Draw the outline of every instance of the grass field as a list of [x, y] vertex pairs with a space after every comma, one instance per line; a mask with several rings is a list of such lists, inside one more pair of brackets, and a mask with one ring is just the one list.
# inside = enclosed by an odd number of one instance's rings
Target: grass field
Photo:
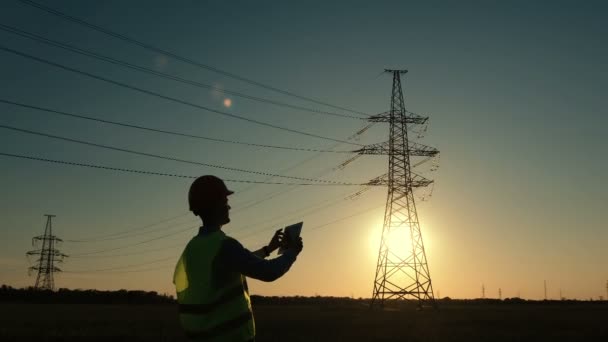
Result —
[[[417, 312], [414, 307], [407, 307], [397, 310], [369, 311], [366, 307], [330, 305], [258, 305], [254, 307], [259, 341], [608, 341], [608, 304], [578, 304], [560, 305], [526, 304], [479, 305], [475, 304], [457, 304], [443, 305], [439, 311], [426, 310]], [[0, 304], [0, 341], [127, 341], [185, 341], [178, 324], [176, 307], [172, 305], [118, 305], [40, 304]]]

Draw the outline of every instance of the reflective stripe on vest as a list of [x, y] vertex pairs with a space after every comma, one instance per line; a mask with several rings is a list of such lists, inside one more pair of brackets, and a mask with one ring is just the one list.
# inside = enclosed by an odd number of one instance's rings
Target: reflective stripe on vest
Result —
[[205, 235], [200, 235], [193, 238], [186, 247], [175, 269], [174, 282], [176, 286], [180, 316], [180, 320], [187, 336], [194, 339], [217, 341], [245, 341], [252, 340], [255, 335], [255, 329], [249, 296], [246, 289], [245, 278], [238, 273], [223, 273], [213, 261], [218, 254], [222, 244], [228, 238], [221, 230]]

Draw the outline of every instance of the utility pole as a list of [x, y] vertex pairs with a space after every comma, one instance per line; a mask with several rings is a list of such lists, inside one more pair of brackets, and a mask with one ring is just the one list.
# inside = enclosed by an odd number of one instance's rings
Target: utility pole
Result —
[[544, 299], [546, 302], [547, 298], [547, 287], [546, 280], [544, 280]]
[[369, 185], [388, 185], [388, 190], [381, 241], [379, 249], [371, 307], [379, 304], [382, 308], [387, 299], [416, 299], [420, 308], [426, 304], [436, 305], [433, 289], [414, 198], [414, 188], [429, 186], [433, 182], [411, 171], [411, 160], [414, 156], [431, 157], [438, 155], [439, 151], [431, 147], [413, 142], [408, 137], [408, 129], [414, 125], [424, 125], [429, 117], [423, 117], [406, 111], [401, 83], [401, 75], [407, 73], [407, 70], [384, 70], [393, 75], [393, 80], [390, 111], [369, 117], [370, 122], [389, 122], [389, 141], [365, 146], [356, 152], [362, 154], [389, 155], [388, 173], [371, 181]]
[[502, 300], [502, 292], [500, 287], [498, 290], [499, 299]]
[[37, 265], [29, 268], [29, 271], [37, 271], [37, 276], [35, 284], [35, 289], [46, 290], [54, 290], [54, 272], [61, 272], [61, 269], [54, 265], [57, 263], [61, 263], [66, 255], [55, 248], [57, 243], [63, 241], [52, 234], [52, 219], [55, 215], [46, 214], [47, 220], [44, 235], [34, 237], [32, 240], [32, 244], [35, 248], [42, 240], [42, 245], [40, 249], [33, 250], [26, 253], [27, 256], [36, 255], [40, 257], [36, 260]]
[[482, 299], [485, 299], [485, 286], [483, 283], [481, 288], [482, 292]]

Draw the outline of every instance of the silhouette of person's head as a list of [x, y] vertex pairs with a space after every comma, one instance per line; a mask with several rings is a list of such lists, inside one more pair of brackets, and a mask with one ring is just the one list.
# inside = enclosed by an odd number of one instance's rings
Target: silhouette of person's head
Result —
[[216, 225], [221, 226], [230, 222], [229, 213], [230, 208], [227, 197], [234, 193], [229, 190], [221, 179], [215, 176], [209, 175], [198, 177], [191, 185], [188, 195], [189, 208], [194, 214], [202, 219], [204, 225]]

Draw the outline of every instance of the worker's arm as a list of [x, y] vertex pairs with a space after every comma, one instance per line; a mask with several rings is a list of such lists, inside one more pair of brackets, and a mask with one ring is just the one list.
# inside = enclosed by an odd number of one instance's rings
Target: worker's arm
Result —
[[277, 279], [287, 272], [295, 260], [299, 252], [297, 249], [293, 248], [287, 250], [280, 256], [276, 258], [268, 260], [264, 260], [245, 248], [236, 240], [229, 238], [224, 241], [221, 248], [219, 256], [223, 265], [229, 269], [240, 273], [248, 277], [268, 282], [273, 281]]
[[269, 244], [253, 252], [252, 253], [256, 255], [258, 257], [264, 259], [281, 246], [284, 236], [284, 232], [283, 234], [282, 229], [278, 229], [274, 234]]
[[258, 250], [252, 252], [253, 254], [259, 258], [265, 259], [271, 253], [266, 253], [267, 248], [266, 246], [262, 248], [261, 248]]

